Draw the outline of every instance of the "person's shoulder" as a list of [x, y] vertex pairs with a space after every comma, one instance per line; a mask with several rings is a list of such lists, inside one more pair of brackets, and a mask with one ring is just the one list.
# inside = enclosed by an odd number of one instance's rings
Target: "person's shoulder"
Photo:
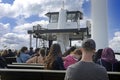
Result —
[[68, 60], [73, 59], [73, 56], [69, 55], [65, 57], [65, 60]]
[[30, 55], [28, 54], [23, 53], [19, 55], [22, 57], [29, 57], [30, 59]]
[[56, 60], [62, 60], [62, 57], [58, 56], [57, 55]]
[[25, 53], [24, 56], [30, 57], [30, 55]]
[[95, 63], [95, 68], [94, 69], [101, 71], [106, 71], [105, 67], [104, 67], [101, 65]]
[[40, 58], [44, 58], [41, 56], [37, 56], [35, 57], [39, 59]]
[[77, 67], [79, 67], [80, 62], [76, 62], [75, 64], [72, 64], [67, 68], [72, 69], [77, 69]]
[[36, 59], [38, 57], [36, 56], [32, 57], [29, 59]]

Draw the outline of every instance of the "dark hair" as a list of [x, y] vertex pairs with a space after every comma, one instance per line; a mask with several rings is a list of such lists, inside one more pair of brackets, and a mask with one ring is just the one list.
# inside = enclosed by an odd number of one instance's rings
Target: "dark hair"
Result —
[[95, 50], [96, 48], [96, 44], [94, 40], [92, 39], [84, 39], [82, 43], [82, 48], [83, 48], [87, 51]]
[[41, 48], [40, 51], [41, 56], [44, 57], [45, 55], [45, 49], [43, 48]]
[[40, 54], [39, 55], [40, 48], [36, 48], [33, 56], [39, 56]]
[[47, 69], [52, 69], [53, 64], [57, 56], [61, 56], [62, 55], [61, 50], [61, 48], [59, 44], [53, 44], [52, 46], [51, 44], [50, 50], [48, 56], [47, 56], [45, 61], [46, 65], [45, 64], [46, 68]]
[[97, 60], [101, 58], [101, 56], [103, 49], [98, 49], [97, 51], [93, 56], [93, 61], [96, 62], [97, 62]]
[[24, 46], [24, 48], [23, 46], [17, 54], [18, 58], [19, 57], [21, 52], [24, 53], [27, 49], [28, 51], [28, 48]]
[[76, 49], [76, 47], [75, 46], [71, 46], [73, 47], [69, 47], [71, 48], [67, 50], [63, 55], [63, 57], [67, 56], [68, 55]]
[[76, 49], [72, 52], [75, 54], [82, 55], [82, 53], [81, 49]]
[[23, 52], [24, 53], [27, 49], [28, 51], [28, 48], [24, 46], [24, 47], [21, 48], [21, 52]]
[[32, 47], [29, 48], [30, 50], [34, 48]]
[[39, 50], [40, 52], [40, 48], [36, 48], [35, 51], [36, 54]]
[[10, 49], [8, 49], [8, 52], [12, 52], [12, 50]]

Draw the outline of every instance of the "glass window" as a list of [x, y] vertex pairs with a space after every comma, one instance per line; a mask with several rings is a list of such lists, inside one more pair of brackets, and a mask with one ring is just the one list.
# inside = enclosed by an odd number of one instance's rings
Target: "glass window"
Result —
[[55, 23], [58, 22], [58, 16], [60, 15], [56, 14], [52, 14], [50, 20], [51, 23]]
[[67, 22], [76, 22], [77, 21], [76, 14], [74, 13], [68, 13], [67, 16]]

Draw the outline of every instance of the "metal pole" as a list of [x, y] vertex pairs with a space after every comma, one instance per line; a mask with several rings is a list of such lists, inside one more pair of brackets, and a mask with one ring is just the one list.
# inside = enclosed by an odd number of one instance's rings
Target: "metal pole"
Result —
[[69, 42], [70, 40], [70, 48], [72, 45], [72, 40], [70, 38]]
[[36, 38], [36, 47], [37, 49], [38, 39], [38, 38]]
[[32, 34], [30, 34], [30, 47], [32, 47]]
[[51, 47], [53, 40], [49, 40], [49, 49]]

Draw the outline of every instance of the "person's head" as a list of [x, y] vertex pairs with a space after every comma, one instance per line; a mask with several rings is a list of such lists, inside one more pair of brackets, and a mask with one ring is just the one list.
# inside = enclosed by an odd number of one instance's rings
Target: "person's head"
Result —
[[96, 44], [94, 40], [92, 39], [84, 39], [82, 43], [82, 47], [83, 51], [87, 53], [87, 52], [91, 53], [95, 53], [96, 48]]
[[70, 47], [63, 55], [64, 57], [68, 55], [76, 49], [76, 47], [74, 46]]
[[74, 55], [75, 53], [75, 57], [78, 59], [81, 59], [82, 55], [81, 49], [75, 49], [73, 52]]
[[45, 57], [45, 49], [43, 48], [41, 48], [40, 51], [41, 56], [44, 57]]
[[98, 49], [97, 51], [93, 56], [93, 57], [94, 62], [98, 62], [96, 61], [101, 58], [102, 53], [103, 49]]
[[57, 57], [58, 56], [62, 56], [61, 49], [60, 45], [58, 44], [52, 44], [50, 48], [49, 54], [48, 55], [45, 60], [45, 65], [46, 67], [44, 68], [48, 69], [52, 69], [53, 67], [52, 66], [54, 62]]
[[8, 49], [8, 52], [12, 52], [12, 50], [10, 49]]
[[30, 47], [29, 50], [32, 51], [33, 51], [33, 47]]
[[106, 48], [104, 48], [102, 52], [101, 59], [105, 60], [106, 61], [112, 63], [116, 62], [115, 55], [114, 51], [110, 48], [108, 47]]
[[58, 55], [62, 55], [61, 50], [61, 49], [60, 45], [56, 43], [57, 44], [52, 44], [50, 48], [49, 55], [53, 55], [54, 56]]
[[30, 47], [30, 50], [33, 50], [33, 47]]
[[73, 46], [71, 47], [70, 47], [69, 51], [70, 49], [70, 53], [71, 52], [75, 50], [76, 48], [77, 47]]
[[98, 49], [96, 53], [97, 57], [101, 58], [101, 56], [103, 49]]
[[20, 52], [25, 53], [27, 53], [28, 49], [28, 48], [24, 46], [24, 47], [21, 48]]
[[40, 54], [40, 48], [36, 48], [34, 54], [35, 52], [35, 56], [39, 56]]
[[36, 48], [35, 51], [35, 53], [39, 53], [40, 49], [41, 48]]
[[8, 54], [8, 50], [4, 50], [1, 54], [1, 56], [4, 56]]

